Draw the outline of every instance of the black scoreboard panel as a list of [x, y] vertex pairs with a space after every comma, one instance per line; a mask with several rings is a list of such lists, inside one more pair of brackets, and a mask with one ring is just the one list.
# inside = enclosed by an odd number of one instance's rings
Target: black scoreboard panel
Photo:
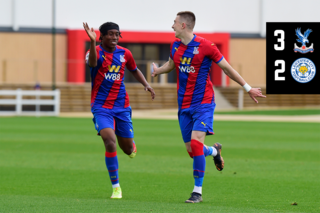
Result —
[[266, 28], [266, 79], [266, 94], [320, 94], [320, 22], [311, 22], [307, 23], [301, 22], [268, 22]]

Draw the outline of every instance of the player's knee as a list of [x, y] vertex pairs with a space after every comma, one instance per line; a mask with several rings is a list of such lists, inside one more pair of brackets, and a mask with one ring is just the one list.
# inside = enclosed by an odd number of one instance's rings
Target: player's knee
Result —
[[204, 147], [203, 143], [202, 143], [197, 140], [192, 139], [191, 142], [191, 147], [193, 155], [194, 156], [204, 155], [203, 154], [203, 145]]
[[201, 147], [201, 142], [200, 142], [197, 140], [192, 139], [191, 142], [190, 147], [191, 145], [191, 150], [194, 151], [195, 151]]
[[105, 145], [107, 151], [115, 151], [116, 149], [116, 142], [115, 140], [111, 140], [108, 138], [103, 140], [104, 141], [104, 145]]

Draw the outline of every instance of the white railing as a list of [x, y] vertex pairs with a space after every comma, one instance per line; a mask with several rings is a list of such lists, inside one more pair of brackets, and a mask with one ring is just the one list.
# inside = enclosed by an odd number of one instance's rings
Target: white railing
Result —
[[[30, 90], [24, 90], [19, 89], [15, 90], [0, 90], [0, 96], [14, 96], [17, 98], [13, 99], [4, 99], [0, 98], [0, 105], [15, 105], [15, 111], [1, 111], [0, 109], [0, 115], [33, 115], [38, 116], [45, 115], [58, 116], [60, 112], [60, 90], [57, 89], [53, 91]], [[35, 105], [36, 107], [36, 111], [23, 111], [22, 108], [23, 105]], [[54, 106], [54, 110], [52, 111], [40, 111], [40, 106], [43, 105], [50, 105]], [[51, 96], [54, 98], [52, 99], [40, 99], [40, 96]], [[23, 99], [23, 96], [35, 96], [35, 99]]]
[[239, 89], [238, 92], [238, 108], [239, 110], [243, 110], [244, 102], [244, 93], [243, 89]]

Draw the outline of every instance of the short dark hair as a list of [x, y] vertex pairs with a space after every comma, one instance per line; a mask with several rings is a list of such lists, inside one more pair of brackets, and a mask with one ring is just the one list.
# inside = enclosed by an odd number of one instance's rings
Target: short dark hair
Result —
[[177, 16], [180, 16], [185, 22], [186, 20], [186, 25], [191, 29], [193, 29], [195, 25], [196, 18], [193, 12], [189, 11], [182, 11], [178, 13], [177, 12]]
[[106, 22], [102, 24], [99, 28], [100, 34], [100, 38], [98, 39], [102, 40], [102, 36], [108, 33], [109, 30], [114, 29], [118, 30], [119, 32], [120, 37], [122, 38], [121, 35], [120, 28], [119, 30], [119, 25], [115, 23], [111, 22]]

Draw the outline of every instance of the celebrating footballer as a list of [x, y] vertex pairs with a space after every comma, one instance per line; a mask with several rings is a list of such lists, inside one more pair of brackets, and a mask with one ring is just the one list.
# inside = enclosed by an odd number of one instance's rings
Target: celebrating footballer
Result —
[[113, 191], [111, 198], [122, 199], [122, 191], [119, 184], [118, 165], [116, 146], [117, 139], [121, 149], [131, 158], [135, 157], [137, 151], [135, 143], [133, 139], [134, 133], [131, 118], [132, 111], [129, 102], [129, 97], [125, 89], [124, 81], [125, 67], [129, 70], [134, 77], [143, 85], [145, 90], [151, 92], [151, 98], [155, 99], [155, 93], [146, 80], [142, 73], [137, 67], [131, 52], [127, 49], [117, 45], [121, 33], [118, 25], [112, 22], [106, 22], [99, 27], [101, 44], [96, 46], [96, 34], [92, 27], [91, 30], [86, 22], [82, 24], [90, 40], [90, 49], [86, 55], [86, 63], [89, 64], [92, 84], [91, 101], [91, 110], [94, 116], [93, 121], [99, 136], [101, 136], [105, 146], [105, 161], [109, 174], [112, 185]]
[[212, 156], [217, 170], [221, 171], [224, 167], [224, 161], [221, 155], [221, 151], [222, 147], [220, 143], [216, 143], [212, 146], [208, 146], [204, 145], [205, 135], [213, 135], [213, 120], [214, 110], [216, 105], [214, 95], [213, 86], [210, 80], [210, 70], [212, 62], [218, 64], [225, 74], [240, 85], [244, 87], [250, 97], [258, 104], [257, 97], [265, 97], [261, 92], [261, 88], [251, 88], [239, 74], [229, 64], [220, 52], [215, 44], [192, 33], [196, 19], [194, 14], [188, 10], [177, 14], [172, 27], [175, 32], [176, 39], [171, 43], [169, 61], [158, 69], [154, 63], [152, 76], [155, 77], [160, 74], [167, 73], [175, 69], [178, 77], [177, 85], [178, 89], [178, 118], [183, 139], [188, 153], [193, 160], [194, 188], [190, 198], [185, 201], [187, 203], [195, 203], [202, 202], [202, 187], [206, 164], [205, 157]]

